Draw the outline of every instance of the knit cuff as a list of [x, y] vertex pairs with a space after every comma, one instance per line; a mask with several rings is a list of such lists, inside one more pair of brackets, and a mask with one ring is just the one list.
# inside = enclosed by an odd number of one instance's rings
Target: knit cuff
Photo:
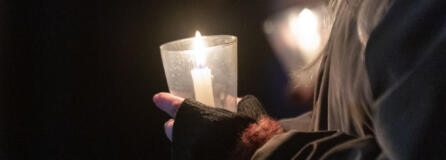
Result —
[[174, 127], [173, 125], [172, 148], [172, 159], [227, 159], [230, 152], [235, 146], [241, 134], [251, 123], [255, 123], [255, 120], [247, 116], [241, 115], [222, 109], [209, 107], [190, 99], [186, 99], [182, 104], [177, 113]]

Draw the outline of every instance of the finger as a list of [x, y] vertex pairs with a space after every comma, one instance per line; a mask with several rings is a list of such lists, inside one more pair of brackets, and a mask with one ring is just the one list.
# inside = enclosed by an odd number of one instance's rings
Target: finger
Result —
[[165, 134], [170, 141], [172, 141], [172, 131], [174, 123], [174, 119], [169, 119], [171, 120], [166, 121], [164, 125], [164, 128]]
[[184, 100], [185, 99], [165, 92], [163, 92], [156, 94], [153, 98], [153, 100], [157, 107], [159, 108], [168, 114], [172, 117], [175, 117], [176, 113], [178, 109], [181, 105]]

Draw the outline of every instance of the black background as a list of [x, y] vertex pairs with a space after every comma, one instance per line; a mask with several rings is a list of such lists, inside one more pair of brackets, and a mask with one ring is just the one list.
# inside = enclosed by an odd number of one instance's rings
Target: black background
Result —
[[278, 118], [298, 114], [298, 109], [284, 107], [286, 77], [275, 58], [262, 31], [262, 24], [267, 16], [284, 7], [270, 1], [236, 0], [185, 0], [181, 1], [167, 0], [152, 1], [144, 0], [109, 1], [93, 0], [88, 1], [72, 0], [50, 1], [0, 1], [1, 81], [1, 120], [0, 158], [19, 159], [169, 159], [169, 142], [163, 133], [163, 123], [168, 119], [167, 115], [157, 109], [152, 102], [152, 96], [156, 93], [167, 89], [158, 46], [172, 40], [193, 36], [195, 30], [200, 30], [202, 34], [229, 34], [238, 36], [239, 80], [239, 95], [253, 94], [262, 99], [271, 115]]

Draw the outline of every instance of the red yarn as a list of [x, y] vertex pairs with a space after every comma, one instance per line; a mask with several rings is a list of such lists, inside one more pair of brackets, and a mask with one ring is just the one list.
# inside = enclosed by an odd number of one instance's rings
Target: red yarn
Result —
[[230, 154], [230, 159], [249, 159], [254, 153], [254, 152], [274, 136], [278, 134], [283, 133], [283, 129], [280, 125], [280, 123], [268, 117], [261, 117], [257, 122], [249, 125], [247, 129], [245, 129], [241, 136], [241, 138], [237, 144], [234, 151]]

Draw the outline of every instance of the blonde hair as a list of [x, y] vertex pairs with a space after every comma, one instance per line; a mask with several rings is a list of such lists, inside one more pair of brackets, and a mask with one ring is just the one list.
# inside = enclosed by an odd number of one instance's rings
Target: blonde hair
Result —
[[[328, 67], [320, 67], [324, 72], [328, 72], [328, 77], [319, 82], [328, 84], [328, 88], [319, 88], [319, 92], [327, 92], [328, 122], [329, 120], [328, 129], [338, 129], [362, 136], [366, 134], [365, 130], [373, 130], [370, 121], [372, 114], [370, 106], [373, 100], [372, 94], [364, 60], [366, 44], [370, 34], [385, 14], [392, 0], [332, 0], [327, 2], [332, 10], [335, 19], [329, 40], [321, 57], [325, 57], [328, 61], [325, 62]], [[321, 101], [320, 97], [315, 100], [316, 104]]]

